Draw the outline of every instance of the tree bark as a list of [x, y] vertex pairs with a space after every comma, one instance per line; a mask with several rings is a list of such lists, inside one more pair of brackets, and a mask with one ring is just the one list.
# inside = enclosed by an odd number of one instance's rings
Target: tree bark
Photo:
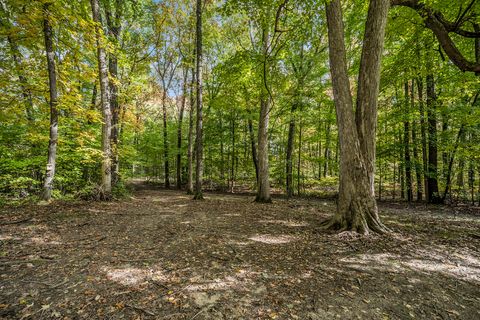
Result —
[[[412, 119], [412, 130], [413, 158], [413, 162], [415, 170], [416, 177], [417, 197], [417, 201], [422, 201], [423, 196], [422, 187], [422, 172], [420, 164], [419, 166], [420, 160], [418, 154], [417, 130], [417, 123], [416, 119]], [[415, 81], [413, 78], [411, 82], [410, 93], [410, 110], [415, 110]]]
[[[437, 131], [436, 108], [436, 100], [434, 75], [430, 73], [426, 75], [427, 97], [427, 111], [428, 133], [428, 160], [427, 183], [428, 184], [427, 191], [427, 202], [432, 203], [442, 203], [439, 193], [437, 175], [437, 166], [438, 162], [437, 157]], [[432, 69], [427, 67], [428, 71]]]
[[192, 68], [191, 73], [192, 73], [191, 77], [190, 96], [189, 125], [188, 140], [187, 159], [188, 165], [187, 190], [187, 194], [193, 194], [193, 151], [194, 137], [193, 139], [194, 133], [194, 119], [195, 101], [195, 97], [194, 90], [196, 82], [195, 77], [195, 70], [196, 69]]
[[295, 125], [295, 119], [296, 103], [293, 103], [291, 109], [291, 110], [288, 134], [287, 146], [286, 155], [286, 193], [289, 198], [293, 196], [293, 165], [292, 161], [294, 145]]
[[102, 198], [107, 199], [111, 197], [111, 160], [112, 156], [110, 140], [111, 142], [111, 126], [112, 120], [110, 104], [110, 100], [107, 62], [106, 55], [102, 33], [98, 0], [90, 0], [91, 3], [93, 20], [95, 23], [95, 28], [97, 48], [97, 58], [100, 83], [102, 119], [102, 149], [103, 155], [101, 173], [101, 181]]
[[347, 68], [343, 21], [340, 0], [332, 0], [326, 4], [329, 45], [330, 69], [336, 108], [339, 134], [340, 160], [340, 180], [337, 211], [333, 218], [324, 223], [324, 227], [339, 230], [349, 230], [367, 234], [371, 231], [382, 233], [387, 231], [386, 227], [380, 221], [373, 189], [373, 170], [375, 147], [376, 103], [379, 87], [380, 65], [389, 1], [383, 0], [372, 0], [369, 7], [363, 46], [359, 80], [358, 104], [357, 121], [354, 113]]
[[409, 110], [409, 100], [408, 81], [406, 81], [404, 85], [405, 102], [404, 103], [405, 115], [406, 119], [404, 121], [404, 139], [403, 139], [405, 167], [405, 177], [406, 189], [407, 201], [410, 202], [413, 200], [412, 175], [411, 168], [412, 170], [412, 164], [410, 156], [410, 138], [409, 140], [410, 132], [410, 124], [409, 119], [410, 115]]
[[255, 170], [256, 184], [258, 186], [259, 177], [258, 168], [258, 160], [256, 144], [254, 131], [253, 126], [253, 122], [251, 118], [249, 118], [248, 121], [248, 127], [250, 142], [251, 146], [252, 158]]
[[176, 183], [177, 189], [181, 189], [182, 185], [181, 162], [182, 158], [181, 154], [182, 150], [182, 128], [184, 113], [186, 102], [187, 89], [188, 73], [188, 69], [184, 70], [183, 80], [182, 97], [181, 104], [179, 112], [178, 126], [177, 131], [177, 145], [176, 168]]
[[267, 83], [267, 77], [269, 68], [268, 63], [268, 54], [270, 37], [268, 28], [264, 27], [262, 31], [262, 43], [263, 65], [263, 69], [262, 80], [263, 84], [261, 89], [260, 104], [260, 112], [258, 128], [258, 173], [259, 173], [257, 193], [255, 201], [262, 203], [271, 203], [269, 173], [268, 148], [268, 133], [270, 104], [270, 98]]
[[203, 120], [202, 89], [203, 91], [202, 72], [203, 55], [202, 46], [202, 0], [196, 0], [196, 107], [197, 111], [196, 128], [196, 175], [194, 199], [199, 200], [203, 199], [202, 183], [203, 173]]
[[170, 180], [169, 171], [170, 173], [169, 164], [169, 144], [168, 137], [167, 114], [167, 106], [166, 108], [167, 100], [167, 94], [165, 86], [162, 90], [163, 90], [162, 95], [162, 102], [163, 124], [163, 135], [164, 157], [164, 184], [165, 188], [169, 188], [170, 186]]
[[[119, 152], [118, 148], [119, 138], [119, 116], [120, 110], [118, 98], [118, 61], [117, 56], [114, 49], [114, 51], [109, 53], [109, 61], [108, 65], [111, 81], [109, 81], [110, 99], [110, 105], [112, 117], [111, 135], [112, 163], [111, 161], [112, 186], [114, 186], [120, 181], [119, 166]], [[120, 21], [121, 17], [121, 0], [115, 0], [115, 15], [113, 18], [108, 4], [107, 6], [106, 14], [108, 30], [108, 34], [114, 42], [115, 46], [118, 46], [119, 38], [121, 30], [121, 25]]]
[[43, 199], [47, 201], [51, 199], [55, 174], [56, 160], [56, 153], [58, 137], [58, 117], [57, 104], [58, 104], [56, 71], [55, 60], [55, 55], [53, 47], [53, 35], [51, 23], [51, 14], [49, 9], [50, 5], [45, 3], [43, 7], [44, 15], [43, 27], [46, 53], [49, 83], [50, 124], [49, 135], [48, 157], [44, 185]]
[[422, 148], [422, 153], [423, 175], [423, 179], [424, 191], [427, 196], [428, 190], [428, 178], [427, 174], [428, 170], [427, 145], [425, 115], [423, 96], [423, 77], [418, 77], [416, 82], [417, 86], [419, 103], [420, 123], [421, 138]]

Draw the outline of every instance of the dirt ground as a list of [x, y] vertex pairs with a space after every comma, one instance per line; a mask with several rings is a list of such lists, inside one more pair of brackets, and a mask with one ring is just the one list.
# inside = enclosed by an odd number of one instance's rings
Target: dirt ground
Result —
[[381, 218], [394, 232], [387, 236], [360, 236], [349, 233], [335, 234], [318, 230], [318, 223], [333, 213], [335, 207], [334, 202], [316, 199], [275, 199], [271, 206], [252, 203], [253, 197], [244, 195], [206, 194], [206, 201], [193, 201], [181, 191], [144, 189], [135, 192], [131, 199], [104, 203], [82, 202], [56, 202], [47, 206], [33, 205], [0, 209], [0, 319], [312, 319], [480, 319], [480, 216], [444, 207], [409, 206], [399, 203], [380, 203]]

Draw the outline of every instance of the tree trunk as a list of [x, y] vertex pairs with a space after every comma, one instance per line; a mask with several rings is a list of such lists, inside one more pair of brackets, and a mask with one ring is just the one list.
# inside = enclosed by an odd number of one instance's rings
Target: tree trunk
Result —
[[[420, 162], [418, 154], [417, 131], [417, 124], [416, 119], [412, 119], [412, 133], [413, 155], [413, 162], [415, 170], [416, 177], [417, 193], [417, 201], [421, 201], [423, 197], [422, 186], [422, 172], [421, 168], [419, 164]], [[411, 82], [410, 93], [410, 104], [411, 110], [415, 110], [415, 94], [414, 96], [415, 81], [413, 78]]]
[[331, 136], [331, 127], [329, 119], [325, 124], [326, 126], [326, 137], [324, 153], [324, 160], [323, 177], [326, 177], [330, 166], [330, 156], [331, 150], [330, 152]]
[[190, 91], [190, 100], [189, 121], [188, 144], [187, 157], [188, 165], [187, 190], [187, 194], [193, 194], [193, 150], [194, 120], [195, 98], [194, 90], [196, 81], [195, 78], [195, 71], [193, 67], [192, 70], [191, 82]]
[[427, 96], [427, 111], [428, 133], [428, 160], [427, 183], [428, 184], [427, 191], [427, 202], [432, 203], [442, 203], [441, 199], [438, 193], [439, 191], [438, 187], [437, 174], [437, 134], [436, 105], [435, 84], [433, 74], [429, 74], [426, 76]]
[[405, 177], [406, 189], [407, 201], [410, 202], [413, 200], [412, 176], [411, 167], [412, 169], [410, 154], [410, 143], [409, 139], [410, 133], [410, 124], [409, 120], [410, 116], [409, 111], [408, 91], [409, 85], [407, 80], [404, 85], [405, 95], [405, 102], [404, 106], [405, 110], [405, 116], [407, 117], [404, 121], [404, 136], [403, 143], [404, 147], [405, 171]]
[[234, 192], [235, 176], [235, 156], [236, 152], [235, 147], [235, 116], [234, 112], [232, 112], [231, 117], [231, 135], [232, 147], [231, 158], [230, 179], [230, 192], [232, 193]]
[[301, 161], [302, 141], [302, 122], [300, 119], [299, 132], [298, 150], [297, 165], [297, 195], [300, 195], [301, 191]]
[[269, 35], [268, 29], [264, 28], [262, 32], [263, 54], [263, 73], [262, 77], [263, 83], [261, 91], [260, 104], [260, 112], [258, 132], [258, 162], [259, 174], [257, 194], [255, 201], [263, 203], [271, 203], [269, 173], [268, 148], [268, 133], [270, 104], [270, 98], [267, 86], [267, 76], [269, 68], [268, 65]]
[[252, 158], [254, 164], [256, 180], [256, 185], [258, 186], [259, 175], [258, 170], [258, 160], [257, 151], [253, 126], [253, 122], [251, 118], [249, 118], [248, 121], [248, 127], [250, 142], [251, 146]]
[[290, 117], [291, 117], [289, 125], [288, 136], [286, 155], [286, 188], [287, 198], [293, 196], [293, 164], [292, 162], [294, 145], [295, 125], [295, 118], [296, 104], [295, 102], [292, 104]]
[[50, 121], [49, 138], [48, 155], [44, 186], [43, 199], [47, 201], [51, 199], [52, 192], [55, 173], [56, 159], [56, 154], [58, 135], [57, 87], [57, 83], [55, 65], [55, 54], [53, 48], [53, 35], [49, 8], [49, 4], [44, 4], [43, 8], [44, 10], [44, 36], [48, 71], [50, 100], [49, 102], [50, 106]]
[[426, 129], [425, 116], [423, 96], [423, 78], [418, 77], [416, 83], [417, 83], [418, 93], [419, 104], [420, 122], [421, 139], [422, 147], [422, 152], [423, 174], [423, 181], [424, 189], [426, 196], [428, 193], [428, 174], [427, 176], [428, 169], [427, 146]]
[[182, 128], [184, 112], [185, 107], [186, 103], [187, 88], [188, 74], [188, 69], [185, 69], [184, 72], [183, 83], [181, 104], [179, 112], [179, 116], [177, 132], [177, 146], [176, 169], [176, 183], [177, 189], [181, 190], [182, 184], [182, 169], [181, 165], [182, 139]]
[[169, 167], [169, 145], [168, 138], [167, 115], [167, 109], [166, 105], [167, 101], [167, 94], [165, 86], [163, 89], [162, 96], [162, 101], [163, 123], [163, 135], [164, 157], [164, 182], [165, 188], [169, 188], [170, 186]]
[[347, 68], [343, 21], [340, 0], [332, 0], [326, 6], [329, 44], [330, 69], [333, 88], [339, 134], [340, 160], [340, 181], [337, 208], [337, 212], [332, 219], [326, 222], [323, 226], [339, 230], [349, 230], [361, 233], [368, 233], [372, 231], [380, 233], [387, 232], [386, 228], [380, 221], [373, 189], [373, 171], [375, 150], [376, 103], [379, 89], [380, 65], [389, 1], [385, 0], [372, 0], [369, 7], [366, 25], [359, 78], [359, 84], [356, 120], [353, 110], [353, 105]]
[[202, 111], [203, 113], [202, 96], [203, 85], [202, 78], [202, 71], [203, 67], [202, 54], [203, 54], [202, 47], [202, 0], [196, 0], [196, 107], [197, 111], [196, 128], [196, 175], [194, 199], [199, 200], [203, 199], [202, 183], [203, 173], [203, 118]]
[[111, 195], [111, 161], [112, 155], [110, 142], [111, 140], [111, 127], [112, 119], [110, 105], [108, 73], [106, 54], [101, 32], [102, 32], [98, 0], [91, 0], [92, 13], [93, 19], [96, 25], [95, 27], [97, 47], [97, 55], [99, 74], [101, 98], [102, 122], [102, 149], [103, 153], [101, 177], [102, 181], [101, 187], [102, 193], [101, 198], [108, 199]]
[[[109, 53], [109, 72], [112, 81], [109, 81], [110, 97], [110, 105], [112, 117], [111, 136], [112, 159], [111, 168], [111, 174], [112, 186], [114, 186], [120, 181], [119, 170], [119, 153], [118, 149], [119, 137], [119, 117], [120, 109], [118, 99], [118, 60], [115, 51]], [[121, 25], [120, 21], [121, 17], [121, 0], [116, 0], [115, 5], [115, 16], [113, 18], [108, 4], [106, 11], [107, 24], [108, 28], [108, 33], [117, 47], [121, 30]]]

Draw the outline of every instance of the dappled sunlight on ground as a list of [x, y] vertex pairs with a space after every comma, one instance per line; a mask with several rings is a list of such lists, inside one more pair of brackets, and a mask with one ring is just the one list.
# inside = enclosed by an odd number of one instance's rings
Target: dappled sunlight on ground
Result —
[[115, 268], [105, 267], [101, 270], [106, 274], [107, 279], [118, 283], [127, 286], [134, 286], [150, 280], [155, 281], [163, 282], [168, 280], [167, 276], [160, 270], [156, 269], [146, 269], [129, 267], [121, 268]]
[[397, 255], [387, 253], [375, 254], [361, 254], [340, 259], [340, 261], [348, 264], [346, 266], [354, 269], [367, 271], [372, 270], [392, 272], [405, 272], [410, 270], [414, 270], [424, 272], [431, 274], [438, 273], [461, 280], [472, 282], [480, 283], [480, 259], [467, 252], [457, 251], [449, 252], [445, 248], [441, 248], [429, 247], [431, 248], [417, 250], [411, 258], [404, 257]]
[[285, 244], [293, 241], [297, 239], [296, 237], [287, 235], [271, 236], [273, 235], [256, 235], [258, 236], [254, 236], [247, 238], [250, 240], [263, 243], [270, 244]]

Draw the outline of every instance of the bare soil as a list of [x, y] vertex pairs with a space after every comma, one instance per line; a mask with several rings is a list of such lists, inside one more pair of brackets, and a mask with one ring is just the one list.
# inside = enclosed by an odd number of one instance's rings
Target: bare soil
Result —
[[318, 224], [334, 212], [335, 204], [331, 201], [312, 199], [275, 199], [273, 204], [254, 204], [251, 196], [207, 193], [205, 201], [194, 201], [182, 191], [144, 189], [136, 191], [131, 199], [113, 202], [57, 202], [44, 206], [36, 205], [0, 208], [0, 318], [7, 319], [313, 319], [480, 319], [480, 216], [444, 207], [410, 206], [400, 203], [380, 203], [381, 218], [393, 232], [386, 236], [361, 236], [350, 233], [335, 234], [319, 230]]

